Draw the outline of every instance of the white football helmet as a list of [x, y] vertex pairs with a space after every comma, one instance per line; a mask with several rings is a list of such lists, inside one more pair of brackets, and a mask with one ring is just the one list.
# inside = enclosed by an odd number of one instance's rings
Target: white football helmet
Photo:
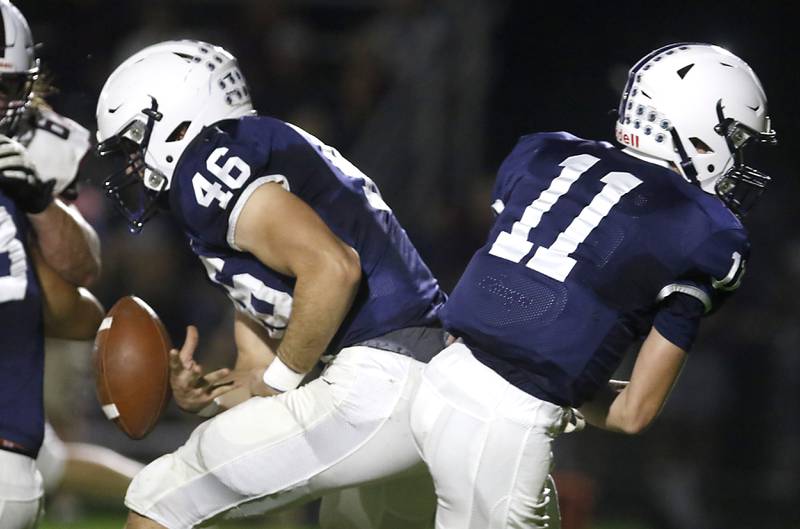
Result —
[[[115, 153], [125, 156], [125, 167], [105, 180], [105, 189], [129, 221], [131, 231], [139, 231], [145, 221], [155, 213], [158, 196], [169, 189], [174, 171], [183, 152], [190, 143], [204, 128], [222, 120], [236, 118], [253, 113], [248, 87], [234, 57], [224, 49], [204, 42], [189, 40], [163, 42], [147, 47], [127, 59], [110, 75], [101, 92], [97, 107], [97, 127], [98, 153], [102, 156]], [[122, 191], [134, 185], [138, 186], [140, 179], [145, 188], [132, 208]]]
[[0, 51], [0, 134], [14, 136], [16, 126], [23, 112], [32, 99], [33, 86], [39, 72], [39, 60], [35, 57], [33, 38], [27, 21], [18, 8], [6, 0], [0, 0], [0, 36], [2, 47]]
[[672, 164], [686, 180], [699, 186], [706, 192], [718, 195], [733, 212], [740, 216], [751, 207], [770, 179], [767, 175], [745, 165], [742, 156], [744, 145], [755, 143], [776, 144], [776, 137], [767, 114], [767, 99], [759, 79], [746, 63], [725, 49], [710, 44], [694, 43], [676, 43], [655, 50], [637, 62], [630, 71], [620, 102], [616, 127], [616, 138], [619, 143], [636, 152]]

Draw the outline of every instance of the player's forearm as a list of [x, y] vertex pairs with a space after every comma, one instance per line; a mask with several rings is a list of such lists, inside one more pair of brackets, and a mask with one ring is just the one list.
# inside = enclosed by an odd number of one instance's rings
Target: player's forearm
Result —
[[660, 410], [660, 403], [640, 399], [626, 387], [617, 394], [610, 390], [604, 391], [602, 395], [591, 402], [584, 405], [580, 410], [588, 423], [596, 427], [611, 431], [633, 435], [641, 433], [655, 418]]
[[275, 352], [280, 343], [280, 339], [271, 337], [265, 328], [255, 320], [243, 312], [236, 310], [234, 322], [234, 338], [237, 351], [237, 355], [234, 370], [243, 370], [264, 369], [271, 363], [275, 356]]
[[592, 400], [585, 403], [578, 409], [584, 417], [587, 423], [595, 427], [603, 429], [607, 429], [606, 422], [610, 407], [617, 395], [608, 388], [602, 388]]
[[89, 286], [100, 274], [100, 246], [98, 237], [95, 231], [76, 211], [56, 200], [41, 213], [28, 215], [35, 232], [38, 248], [46, 263], [56, 271], [63, 279], [77, 286]]
[[61, 308], [58, 314], [54, 314], [49, 311], [45, 311], [45, 333], [47, 337], [76, 340], [92, 340], [95, 336], [104, 314], [103, 308], [97, 299], [87, 290], [83, 288], [77, 288], [74, 298], [70, 300], [69, 305]]
[[297, 373], [304, 374], [312, 370], [325, 350], [349, 311], [355, 297], [360, 280], [360, 266], [356, 255], [355, 260], [346, 263], [328, 262], [297, 277], [294, 293], [291, 318], [285, 335], [277, 351], [278, 356], [284, 364]]
[[627, 395], [621, 399], [622, 393], [628, 385], [628, 381], [610, 380], [607, 386], [601, 389], [593, 399], [582, 406], [580, 410], [587, 423], [598, 428], [623, 433], [637, 433], [632, 431], [635, 421], [631, 420], [635, 414], [629, 413], [630, 408]]

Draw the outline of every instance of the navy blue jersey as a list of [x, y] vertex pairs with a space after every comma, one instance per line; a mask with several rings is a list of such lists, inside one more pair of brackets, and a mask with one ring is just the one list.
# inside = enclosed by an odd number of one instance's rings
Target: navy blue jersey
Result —
[[605, 142], [586, 141], [565, 133], [542, 133], [523, 137], [499, 169], [493, 196], [496, 218], [486, 245], [475, 254], [441, 314], [446, 328], [472, 346], [477, 357], [518, 387], [538, 397], [562, 405], [579, 406], [609, 380], [629, 345], [645, 336], [653, 324], [664, 337], [688, 351], [702, 315], [713, 310], [740, 282], [749, 250], [748, 238], [739, 221], [718, 199], [687, 183], [671, 169], [637, 159]]
[[261, 323], [273, 337], [281, 338], [290, 318], [295, 279], [270, 270], [254, 256], [237, 248], [234, 239], [235, 225], [246, 200], [261, 185], [275, 181], [308, 204], [338, 237], [358, 252], [363, 272], [360, 288], [352, 308], [331, 343], [329, 352], [405, 327], [430, 325], [438, 322], [437, 313], [445, 298], [437, 283], [371, 180], [336, 151], [300, 129], [273, 118], [250, 116], [222, 122], [205, 130], [184, 152], [174, 175], [170, 195], [171, 208], [189, 237], [191, 247], [203, 263], [211, 280], [223, 288], [237, 307]]
[[4, 193], [0, 190], [0, 438], [7, 440], [22, 446], [32, 453], [37, 452], [41, 444], [44, 430], [43, 394], [43, 374], [44, 368], [42, 307], [40, 286], [26, 247], [29, 225], [26, 217]]

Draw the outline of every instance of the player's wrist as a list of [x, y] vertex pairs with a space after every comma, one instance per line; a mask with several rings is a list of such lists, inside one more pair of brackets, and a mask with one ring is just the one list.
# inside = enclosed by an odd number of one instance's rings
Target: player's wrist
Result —
[[305, 376], [305, 373], [299, 373], [287, 365], [276, 355], [271, 364], [267, 367], [262, 376], [263, 383], [275, 390], [282, 393], [298, 387]]
[[209, 418], [214, 416], [220, 413], [223, 409], [222, 403], [220, 397], [215, 397], [208, 405], [196, 412], [196, 415], [203, 418]]

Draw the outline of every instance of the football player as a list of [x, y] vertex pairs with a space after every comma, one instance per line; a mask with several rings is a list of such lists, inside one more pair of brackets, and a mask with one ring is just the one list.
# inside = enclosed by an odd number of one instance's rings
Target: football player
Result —
[[[536, 526], [533, 505], [551, 463], [551, 442], [573, 417], [572, 407], [581, 407], [588, 422], [598, 427], [630, 434], [639, 433], [656, 417], [680, 372], [703, 316], [717, 309], [740, 285], [749, 253], [748, 237], [740, 221], [770, 179], [744, 162], [744, 149], [777, 142], [767, 114], [767, 99], [758, 78], [742, 59], [715, 45], [672, 44], [648, 54], [631, 69], [619, 107], [616, 135], [618, 145], [581, 139], [565, 132], [524, 135], [499, 169], [491, 204], [497, 215], [486, 244], [473, 257], [441, 314], [446, 329], [459, 339], [427, 364], [411, 413], [412, 430], [435, 481], [438, 498], [437, 528], [491, 528]], [[609, 380], [629, 345], [643, 338], [628, 385]]]
[[[54, 196], [74, 197], [79, 164], [89, 147], [89, 132], [73, 121], [57, 114], [45, 104], [43, 97], [48, 89], [40, 77], [39, 61], [35, 56], [32, 36], [26, 19], [16, 7], [6, 0], [0, 0], [0, 27], [4, 46], [0, 60], [0, 190], [4, 201], [1, 214], [0, 261], [9, 263], [0, 267], [0, 319], [2, 376], [13, 377], [14, 384], [4, 378], [0, 395], [0, 442], [6, 450], [19, 452], [12, 457], [1, 452], [0, 496], [0, 527], [28, 527], [23, 518], [38, 511], [41, 494], [39, 478], [48, 492], [58, 487], [62, 477], [74, 469], [102, 484], [104, 490], [117, 490], [133, 476], [130, 469], [141, 465], [103, 448], [88, 444], [63, 443], [48, 425], [44, 425], [44, 438], [42, 442], [42, 337], [92, 340], [103, 311], [90, 292], [75, 287], [88, 285], [100, 274], [99, 243], [96, 233], [76, 210]], [[6, 471], [15, 473], [13, 480], [20, 488], [11, 495], [4, 486], [9, 478]], [[41, 478], [31, 470], [30, 457], [38, 453], [36, 462]], [[29, 317], [38, 307], [44, 314], [44, 329], [41, 318]], [[9, 458], [17, 459], [6, 467], [5, 460]]]
[[[214, 283], [231, 297], [236, 313], [234, 332], [238, 355], [234, 371], [204, 372], [192, 357], [199, 337], [191, 326], [182, 349], [172, 352], [172, 384], [176, 401], [185, 410], [214, 416], [196, 429], [184, 446], [148, 465], [134, 480], [127, 493], [128, 527], [188, 528], [228, 511], [231, 516], [254, 514], [349, 487], [399, 477], [423, 477], [416, 491], [426, 493], [421, 520], [401, 519], [394, 526], [425, 527], [432, 523], [434, 494], [408, 429], [408, 407], [425, 361], [443, 347], [444, 335], [436, 317], [445, 297], [372, 181], [337, 151], [295, 125], [254, 114], [247, 86], [234, 57], [223, 49], [203, 42], [184, 40], [152, 45], [129, 58], [112, 73], [102, 90], [97, 107], [99, 154], [120, 156], [121, 169], [105, 181], [105, 189], [137, 232], [161, 206], [169, 209]], [[319, 379], [297, 387], [321, 358], [327, 363]]]
[[92, 338], [102, 316], [102, 309], [89, 292], [77, 286], [89, 284], [99, 274], [99, 259], [96, 235], [80, 216], [53, 197], [53, 191], [63, 180], [48, 177], [38, 171], [24, 146], [9, 137], [16, 134], [31, 98], [32, 87], [38, 73], [27, 23], [17, 9], [5, 0], [0, 0], [0, 25], [3, 29], [4, 46], [0, 60], [0, 336], [0, 480], [0, 527], [11, 529], [26, 529], [35, 526], [41, 508], [43, 492], [42, 479], [35, 462], [44, 434], [43, 399], [43, 345], [44, 335], [72, 339]]

